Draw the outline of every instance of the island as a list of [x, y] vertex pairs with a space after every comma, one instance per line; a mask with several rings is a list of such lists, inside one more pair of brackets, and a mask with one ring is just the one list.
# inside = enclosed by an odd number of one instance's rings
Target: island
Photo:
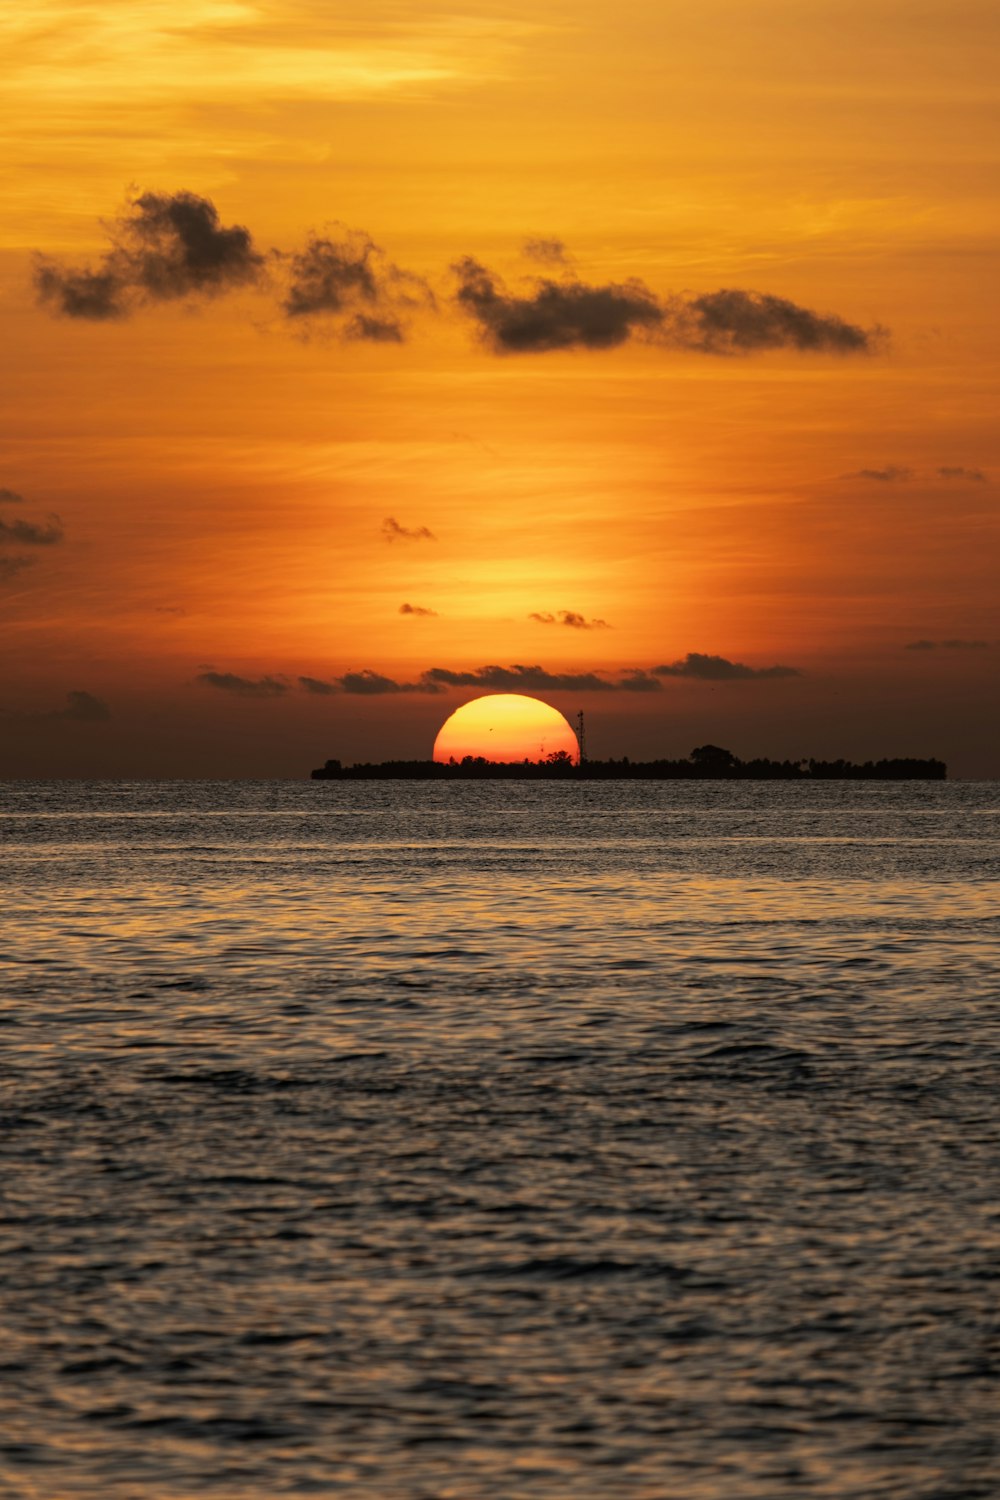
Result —
[[700, 779], [817, 781], [822, 780], [944, 780], [947, 776], [947, 766], [942, 760], [904, 757], [854, 763], [841, 759], [830, 761], [812, 759], [774, 760], [763, 758], [742, 761], [729, 750], [713, 745], [699, 746], [684, 760], [657, 759], [650, 761], [574, 759], [563, 750], [539, 761], [500, 762], [472, 756], [446, 762], [400, 760], [344, 766], [335, 758], [310, 773], [313, 780], [479, 780], [483, 779], [634, 780], [689, 780]]

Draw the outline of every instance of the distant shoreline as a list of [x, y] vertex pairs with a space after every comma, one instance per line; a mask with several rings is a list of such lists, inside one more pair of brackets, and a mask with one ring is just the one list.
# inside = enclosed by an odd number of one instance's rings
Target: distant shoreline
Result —
[[393, 761], [345, 766], [333, 759], [311, 772], [312, 780], [550, 780], [573, 781], [596, 780], [743, 780], [763, 781], [896, 780], [947, 780], [947, 766], [942, 760], [907, 757], [854, 763], [840, 759], [832, 761], [756, 759], [744, 762], [719, 747], [707, 746], [693, 752], [688, 759], [635, 762], [626, 757], [620, 760], [586, 760], [577, 765], [564, 752], [541, 761], [496, 762], [480, 757], [465, 757], [461, 762]]

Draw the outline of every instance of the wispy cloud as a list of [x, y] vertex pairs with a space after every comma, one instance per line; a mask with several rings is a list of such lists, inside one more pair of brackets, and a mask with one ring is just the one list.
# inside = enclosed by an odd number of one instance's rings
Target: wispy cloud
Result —
[[407, 603], [402, 603], [399, 608], [399, 614], [406, 616], [411, 616], [425, 618], [438, 618], [437, 612], [432, 609]]
[[987, 640], [975, 639], [950, 638], [941, 640], [922, 639], [906, 644], [903, 649], [918, 652], [928, 652], [938, 650], [953, 651], [989, 649], [990, 644]]
[[[10, 519], [0, 516], [0, 546], [15, 546], [35, 549], [56, 546], [64, 541], [64, 532], [59, 516], [51, 515], [43, 522], [27, 520], [18, 517]], [[0, 582], [8, 581], [36, 563], [36, 557], [26, 553], [0, 553]], [[0, 504], [18, 505], [23, 503], [23, 498], [19, 493], [9, 489], [1, 489], [0, 494]]]
[[66, 693], [67, 704], [64, 708], [34, 713], [9, 715], [3, 720], [8, 725], [41, 726], [67, 723], [92, 724], [106, 723], [112, 719], [111, 711], [106, 703], [89, 692], [82, 690], [73, 690]]
[[206, 686], [234, 695], [258, 699], [279, 697], [287, 694], [288, 686], [283, 678], [270, 675], [266, 675], [255, 679], [247, 678], [231, 673], [207, 670], [198, 674], [196, 681]]
[[948, 465], [939, 467], [936, 472], [938, 477], [944, 480], [978, 483], [989, 483], [989, 478], [981, 468]]
[[914, 472], [910, 467], [895, 465], [888, 465], [882, 468], [863, 468], [841, 476], [845, 479], [877, 482], [888, 484], [911, 481], [914, 477]]
[[64, 535], [62, 524], [57, 516], [51, 515], [44, 524], [17, 519], [10, 521], [0, 518], [0, 543], [14, 544], [37, 547], [57, 545], [63, 541]]
[[841, 475], [841, 479], [877, 482], [886, 484], [905, 483], [921, 479], [935, 481], [976, 483], [981, 484], [990, 483], [987, 474], [980, 468], [952, 465], [941, 466], [929, 471], [920, 471], [908, 466], [891, 464], [883, 467], [867, 467]]
[[528, 618], [537, 623], [545, 625], [559, 624], [576, 630], [607, 629], [611, 628], [607, 621], [595, 618], [589, 620], [583, 615], [575, 611], [561, 610], [555, 613], [537, 612], [530, 613]]
[[402, 525], [392, 516], [385, 518], [382, 524], [382, 536], [385, 541], [391, 543], [398, 540], [417, 541], [424, 540], [435, 541], [437, 537], [425, 526], [409, 528]]
[[14, 554], [0, 554], [0, 582], [8, 580], [35, 564], [36, 558], [31, 556]]
[[565, 244], [559, 238], [535, 237], [525, 241], [522, 248], [524, 256], [541, 264], [552, 266], [566, 266], [570, 262]]

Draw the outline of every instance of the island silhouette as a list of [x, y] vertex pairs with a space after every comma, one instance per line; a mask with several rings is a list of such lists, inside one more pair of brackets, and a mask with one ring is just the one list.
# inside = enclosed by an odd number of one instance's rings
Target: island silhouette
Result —
[[344, 766], [337, 758], [310, 772], [313, 780], [372, 779], [459, 780], [498, 779], [619, 780], [902, 780], [945, 780], [948, 768], [942, 760], [905, 757], [855, 763], [845, 760], [790, 759], [778, 760], [759, 758], [743, 761], [726, 748], [705, 744], [692, 750], [685, 760], [634, 761], [629, 758], [602, 760], [583, 758], [578, 763], [564, 750], [538, 761], [495, 762], [481, 756], [466, 756], [458, 761], [397, 760]]

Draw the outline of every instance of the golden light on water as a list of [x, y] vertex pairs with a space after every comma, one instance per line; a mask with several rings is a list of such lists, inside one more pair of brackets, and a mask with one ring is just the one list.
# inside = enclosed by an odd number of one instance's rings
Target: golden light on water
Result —
[[517, 694], [491, 694], [472, 700], [458, 709], [445, 721], [435, 740], [433, 758], [436, 762], [460, 761], [466, 756], [481, 756], [488, 760], [503, 762], [538, 761], [563, 751], [576, 763], [580, 757], [576, 736], [565, 717], [554, 707], [533, 697]]

